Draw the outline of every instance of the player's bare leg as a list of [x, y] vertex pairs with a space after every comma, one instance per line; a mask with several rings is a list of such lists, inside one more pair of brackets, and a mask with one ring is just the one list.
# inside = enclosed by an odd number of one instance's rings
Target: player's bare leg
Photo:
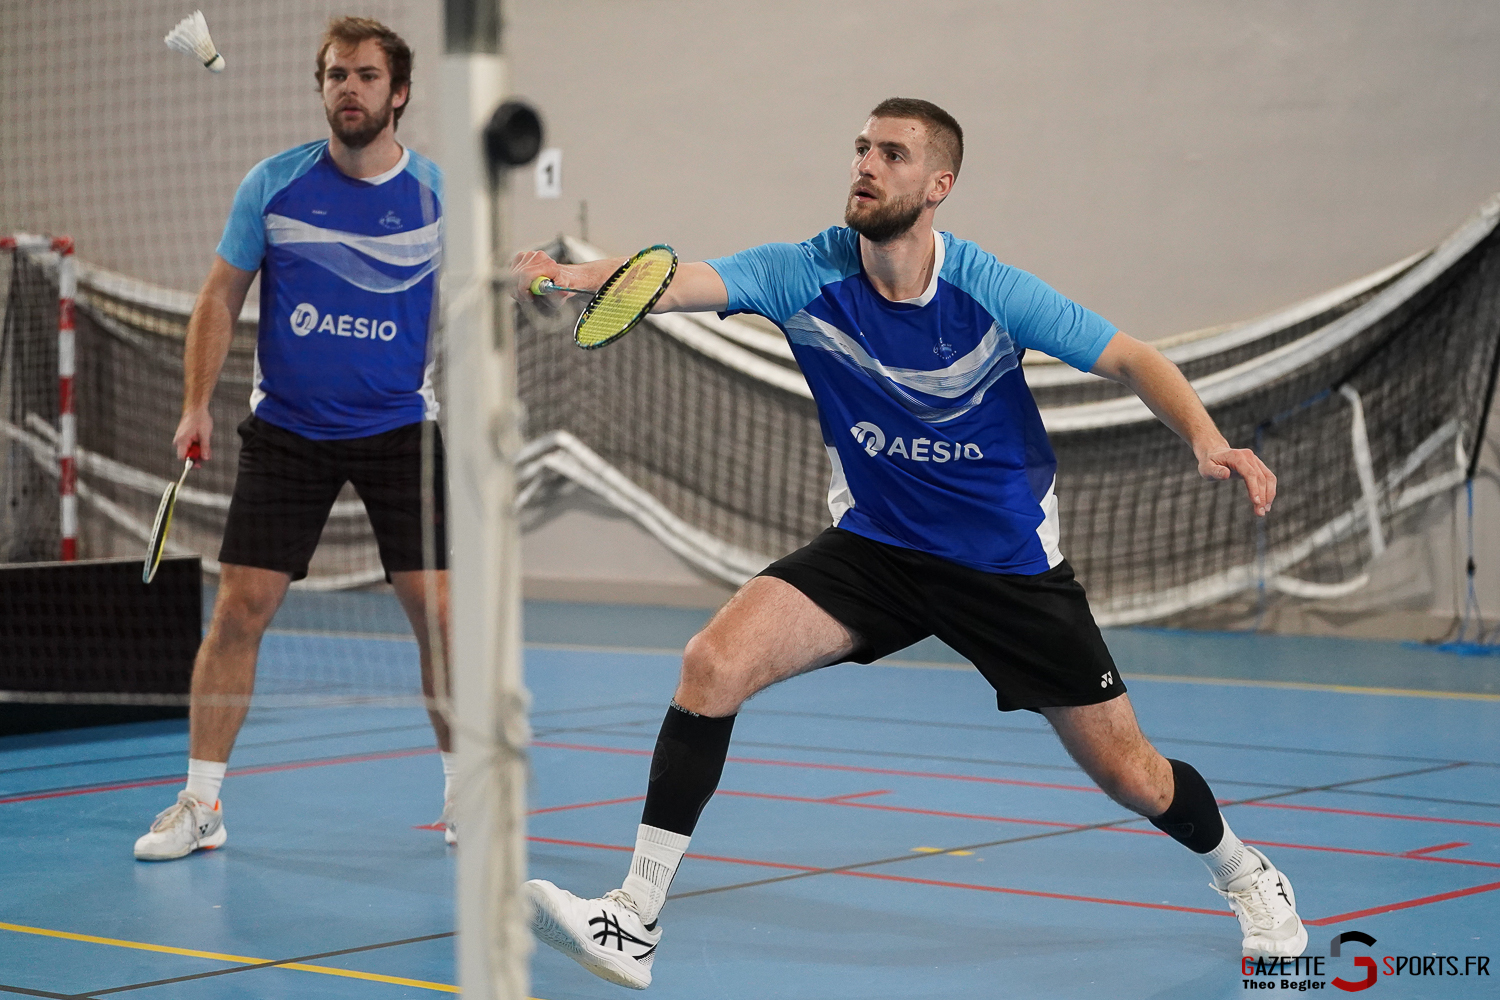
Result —
[[284, 572], [224, 563], [209, 629], [195, 660], [192, 682], [192, 705], [190, 709], [190, 758], [226, 763], [246, 715], [254, 685], [258, 652], [263, 635], [288, 590], [290, 576]]
[[624, 885], [599, 899], [582, 899], [543, 880], [526, 883], [537, 937], [608, 981], [639, 989], [647, 987], [661, 931], [656, 919], [702, 809], [716, 789], [726, 756], [735, 712], [750, 696], [779, 681], [845, 659], [856, 643], [848, 630], [790, 584], [774, 577], [757, 577], [745, 585], [686, 646], [679, 684], [658, 737], [634, 857]]
[[1141, 732], [1127, 694], [1093, 705], [1041, 709], [1071, 756], [1114, 801], [1148, 818], [1152, 824], [1197, 854], [1213, 875], [1213, 888], [1226, 898], [1241, 923], [1244, 954], [1289, 957], [1302, 955], [1308, 935], [1295, 910], [1295, 896], [1289, 881], [1260, 851], [1242, 844], [1224, 820], [1208, 784], [1191, 765], [1161, 756]]
[[448, 572], [443, 569], [391, 572], [393, 587], [411, 625], [418, 644], [422, 687], [428, 715], [439, 747], [444, 776], [443, 814], [440, 821], [443, 825], [445, 842], [455, 847], [458, 839], [454, 802], [454, 785], [456, 762], [447, 715], [451, 697], [449, 658], [450, 652]]
[[450, 728], [441, 707], [449, 700], [449, 624], [448, 572], [444, 570], [425, 570], [396, 572], [391, 574], [392, 585], [412, 627], [419, 649], [422, 690], [428, 706], [427, 710], [440, 750], [450, 753], [453, 749]]
[[217, 797], [232, 747], [246, 716], [254, 684], [259, 644], [289, 585], [291, 576], [282, 572], [226, 563], [222, 565], [220, 583], [208, 632], [198, 651], [191, 684], [190, 749], [187, 786], [178, 794], [177, 802], [158, 815], [147, 833], [138, 839], [133, 852], [141, 860], [169, 860], [222, 845], [228, 837]]
[[748, 582], [687, 645], [674, 701], [681, 707], [703, 716], [731, 716], [752, 695], [782, 680], [842, 660], [855, 646], [848, 630], [790, 584], [774, 577], [757, 577]]

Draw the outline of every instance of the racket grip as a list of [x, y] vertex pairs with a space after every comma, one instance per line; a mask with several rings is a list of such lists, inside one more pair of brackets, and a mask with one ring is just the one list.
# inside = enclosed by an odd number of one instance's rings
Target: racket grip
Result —
[[552, 290], [553, 280], [545, 276], [537, 276], [530, 285], [529, 289], [532, 295], [540, 297]]
[[202, 456], [200, 445], [197, 441], [193, 441], [187, 450], [186, 455], [186, 459], [196, 462], [200, 461]]

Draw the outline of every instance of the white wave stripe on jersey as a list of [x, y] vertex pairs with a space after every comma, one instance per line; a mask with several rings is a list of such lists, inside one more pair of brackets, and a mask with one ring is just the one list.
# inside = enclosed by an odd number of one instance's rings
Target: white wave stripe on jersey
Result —
[[[846, 365], [874, 376], [878, 384], [910, 413], [927, 423], [943, 423], [958, 418], [980, 404], [989, 388], [1001, 377], [1020, 366], [1012, 337], [994, 324], [973, 351], [944, 368], [935, 370], [911, 369], [887, 366], [872, 356], [843, 330], [803, 310], [789, 319], [784, 327], [791, 342], [828, 352]], [[931, 406], [913, 397], [906, 389], [956, 401], [968, 393], [969, 398], [956, 407], [946, 408]]]
[[[438, 269], [441, 259], [442, 233], [441, 219], [419, 229], [379, 236], [369, 236], [320, 227], [271, 212], [265, 216], [265, 229], [268, 242], [319, 265], [356, 287], [379, 294], [394, 294], [410, 289]], [[415, 273], [400, 277], [385, 274], [369, 264], [365, 257], [393, 266], [419, 268]]]

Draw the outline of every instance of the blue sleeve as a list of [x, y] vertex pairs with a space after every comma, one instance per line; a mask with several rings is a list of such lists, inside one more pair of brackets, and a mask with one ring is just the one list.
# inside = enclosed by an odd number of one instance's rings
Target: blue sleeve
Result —
[[261, 162], [248, 173], [238, 188], [217, 252], [220, 257], [233, 266], [245, 271], [258, 271], [265, 254], [266, 246], [263, 212], [268, 200], [266, 162]]
[[1063, 296], [1036, 276], [1003, 263], [971, 243], [956, 240], [945, 264], [943, 278], [976, 299], [1001, 325], [1021, 348], [1039, 350], [1084, 371], [1091, 370], [1118, 328], [1094, 312]]
[[727, 313], [752, 312], [782, 324], [799, 311], [818, 294], [820, 283], [810, 247], [806, 244], [773, 243], [752, 248], [733, 255], [706, 261], [722, 278], [728, 291]]

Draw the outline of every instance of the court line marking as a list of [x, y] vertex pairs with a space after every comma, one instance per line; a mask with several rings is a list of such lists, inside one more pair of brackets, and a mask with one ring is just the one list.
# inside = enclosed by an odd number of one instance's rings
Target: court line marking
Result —
[[93, 1000], [98, 997], [148, 988], [215, 977], [325, 958], [370, 951], [403, 945], [453, 937], [455, 933], [450, 931], [387, 942], [342, 949], [294, 958], [233, 967], [158, 980], [96, 990], [73, 995], [69, 1000]]
[[1363, 817], [1473, 826], [1492, 828], [1500, 828], [1500, 822], [1485, 821], [1442, 817], [1433, 817], [1341, 809], [1330, 807], [1318, 807], [1284, 803], [1265, 803], [1255, 802], [1246, 804], [1261, 808], [1270, 808], [1338, 814]]
[[[998, 725], [991, 723], [964, 723], [891, 717], [759, 708], [743, 708], [740, 714], [771, 715], [905, 725], [922, 727], [1045, 736], [1054, 737], [1053, 730], [1047, 725], [1025, 726]], [[1491, 762], [1462, 759], [1388, 754], [1315, 748], [1203, 740], [1180, 737], [1153, 737], [1152, 742], [1260, 752], [1284, 752], [1344, 758], [1426, 763], [1460, 763], [1494, 766]]]
[[50, 1000], [74, 1000], [72, 995], [56, 993], [47, 991], [30, 989], [21, 987], [0, 984], [0, 991], [35, 997], [50, 998]]
[[[799, 873], [788, 878], [817, 874], [832, 874], [1024, 896], [1200, 914], [1216, 916], [1233, 916], [1229, 911], [1068, 894], [937, 880], [853, 870], [847, 868], [829, 869], [744, 858], [688, 853], [684, 857], [714, 862], [789, 870]], [[528, 836], [528, 841], [558, 845], [627, 852], [635, 850], [633, 846], [613, 845], [535, 836]], [[705, 893], [701, 891], [676, 894], [671, 899], [687, 898]]]
[[[737, 746], [950, 762], [1012, 768], [1061, 771], [1081, 775], [1083, 770], [1075, 765], [1057, 765], [999, 759], [870, 750], [842, 747], [821, 747], [808, 745], [739, 740]], [[1306, 748], [1266, 747], [1250, 744], [1223, 744], [1201, 741], [1160, 738], [1157, 742], [1174, 742], [1252, 750], [1272, 750], [1364, 759], [1489, 766], [1483, 762], [1317, 750]], [[1355, 789], [1330, 789], [1330, 794], [1409, 800], [1467, 807], [1500, 808], [1500, 802], [1445, 798]], [[593, 732], [639, 739], [655, 739], [653, 734], [624, 730], [619, 727], [642, 724], [643, 720], [568, 729], [537, 730], [534, 735], [539, 740], [564, 732]], [[949, 727], [949, 724], [912, 720], [868, 718], [817, 713], [784, 712], [746, 709], [740, 713], [803, 715], [861, 721], [883, 721], [926, 726]], [[1293, 784], [1250, 781], [1221, 777], [1210, 779], [1213, 786], [1239, 786], [1255, 788], [1288, 789], [1301, 787]], [[953, 724], [952, 728], [992, 729], [998, 731], [1021, 731], [1012, 727]]]
[[[685, 898], [760, 886], [825, 874], [837, 874], [853, 870], [944, 855], [958, 850], [975, 851], [991, 847], [1051, 838], [1091, 830], [1115, 828], [1145, 821], [1141, 816], [1128, 816], [1117, 819], [1068, 829], [1058, 829], [1016, 837], [944, 848], [941, 853], [931, 855], [906, 853], [897, 856], [808, 871], [683, 893], [668, 898]], [[1438, 766], [1292, 789], [1251, 798], [1220, 802], [1226, 806], [1328, 790], [1351, 785], [1437, 772], [1465, 766], [1461, 764], [1444, 764]], [[644, 751], [620, 751], [626, 753], [644, 753]], [[849, 768], [856, 771], [869, 769]]]
[[1323, 926], [1355, 919], [1411, 908], [1462, 897], [1493, 891], [1500, 888], [1500, 881], [1396, 903], [1359, 910], [1333, 916], [1303, 921], [1306, 925]]
[[[1264, 800], [1317, 791], [1332, 790], [1339, 785], [1370, 782], [1425, 774], [1467, 766], [1466, 762], [1449, 762], [1433, 767], [1372, 778], [1362, 778], [1327, 786], [1296, 786], [1262, 796], [1233, 800], [1220, 800], [1220, 806], [1243, 805], [1314, 812], [1488, 827], [1500, 827], [1500, 823], [1482, 821], [1383, 813], [1361, 812], [1328, 807], [1271, 803]], [[858, 766], [729, 756], [725, 762], [893, 776], [1085, 792], [1093, 794], [1104, 794], [1097, 787], [1037, 782], [993, 777], [862, 767]], [[533, 747], [651, 757], [654, 751], [545, 741], [535, 741]]]
[[[909, 815], [1038, 826], [1061, 829], [1090, 829], [1089, 825], [1024, 817], [1015, 817], [858, 802], [852, 799], [891, 794], [889, 790], [870, 791], [823, 797], [811, 797], [720, 789], [714, 795], [796, 803], [832, 805]], [[1346, 847], [1248, 839], [1244, 842], [1255, 846], [1424, 861], [1474, 867], [1500, 868], [1500, 863], [1473, 859], [1434, 857], [1434, 852], [1468, 846], [1467, 842], [1454, 842], [1402, 852], [1392, 852]], [[531, 810], [529, 816], [644, 801], [645, 796], [576, 803]], [[1113, 832], [1162, 837], [1168, 836], [1160, 831], [1119, 826], [1103, 828], [1105, 832]], [[433, 824], [419, 829], [441, 829], [441, 825]]]
[[[246, 776], [344, 764], [399, 759], [439, 753], [435, 746], [352, 755], [348, 755], [230, 769], [226, 776]], [[157, 786], [183, 782], [183, 775], [178, 774], [124, 782], [65, 787], [18, 794], [0, 798], [0, 805], [80, 795]]]
[[[259, 967], [274, 967], [362, 980], [408, 986], [444, 992], [456, 993], [460, 990], [454, 985], [300, 963], [295, 961], [284, 962], [119, 939], [0, 922], [0, 930], [66, 940], [166, 954], [228, 962]], [[72, 996], [90, 996], [86, 993]]]
[[[239, 750], [327, 740], [348, 737], [381, 734], [419, 729], [426, 730], [431, 728], [429, 722], [409, 725], [382, 727], [332, 733], [324, 733], [274, 740], [255, 742], [237, 742], [235, 749]], [[169, 751], [67, 761], [0, 769], [0, 775], [72, 767], [127, 762], [167, 757], [181, 758], [185, 750], [175, 749]], [[38, 747], [31, 750], [51, 749], [46, 747]], [[186, 736], [184, 732], [170, 736]], [[0, 754], [8, 752], [0, 748]]]

